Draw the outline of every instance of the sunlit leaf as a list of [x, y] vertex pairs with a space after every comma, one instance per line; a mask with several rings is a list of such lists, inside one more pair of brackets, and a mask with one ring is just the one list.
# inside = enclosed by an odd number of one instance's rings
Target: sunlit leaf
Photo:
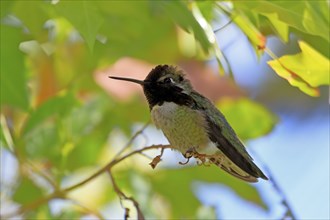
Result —
[[305, 4], [306, 4], [306, 8], [304, 12], [304, 18], [302, 22], [308, 33], [311, 33], [322, 37], [328, 41], [328, 43], [330, 39], [329, 34], [329, 15], [330, 17], [329, 10], [329, 4], [325, 1], [318, 1], [314, 2], [306, 1]]
[[215, 18], [215, 6], [216, 2], [214, 1], [196, 1], [196, 3], [203, 16], [206, 20], [210, 22], [211, 21]]
[[[244, 6], [249, 8], [254, 11], [260, 13], [277, 13], [278, 19], [290, 26], [295, 28], [299, 30], [310, 34], [319, 36], [325, 39], [329, 42], [329, 33], [328, 35], [329, 27], [329, 10], [324, 9], [329, 7], [325, 1], [313, 1], [313, 3], [306, 1], [298, 3], [294, 1], [266, 1], [259, 0], [255, 1], [239, 1], [238, 4], [244, 4]], [[237, 4], [237, 2], [234, 3]]]
[[19, 203], [20, 204], [24, 205], [29, 203], [34, 200], [41, 197], [42, 195], [42, 191], [34, 182], [29, 179], [25, 177], [23, 177], [16, 190], [14, 193], [13, 198], [14, 201]]
[[276, 117], [271, 112], [261, 105], [248, 99], [233, 99], [225, 98], [220, 100], [217, 104], [217, 106], [224, 115], [237, 134], [241, 139], [249, 139], [258, 137], [266, 134], [270, 132], [276, 123]]
[[329, 63], [330, 61], [307, 44], [300, 40], [299, 45], [302, 52], [295, 55], [287, 55], [283, 56], [277, 60], [273, 60], [268, 62], [268, 63], [274, 70], [278, 75], [286, 79], [292, 85], [298, 87], [302, 91], [309, 95], [314, 96], [319, 96], [319, 92], [317, 87], [321, 85], [329, 85]]
[[219, 68], [219, 72], [222, 74], [225, 72], [223, 66], [228, 64], [226, 59], [219, 47], [216, 40], [215, 34], [211, 26], [207, 21], [199, 9], [196, 2], [191, 4], [192, 12], [193, 14], [196, 19], [203, 29], [208, 39], [208, 40], [212, 46], [212, 48], [214, 52], [214, 54], [218, 63]]
[[163, 2], [159, 2], [164, 8], [169, 17], [173, 17], [171, 18], [182, 28], [187, 31], [191, 31], [193, 32], [196, 39], [201, 45], [205, 53], [206, 52], [207, 53], [211, 47], [211, 43], [208, 38], [206, 32], [204, 32], [203, 28], [196, 18], [193, 15], [188, 9], [186, 5], [183, 2], [179, 1], [171, 1], [173, 2], [161, 1]]
[[22, 30], [17, 28], [7, 26], [2, 24], [0, 29], [1, 33], [1, 58], [0, 56], [1, 63], [0, 68], [1, 74], [0, 81], [1, 101], [1, 105], [5, 104], [20, 108], [27, 111], [29, 105], [28, 102], [28, 95], [27, 90], [25, 73], [25, 69], [23, 61], [23, 53], [19, 49], [19, 45], [21, 41]]
[[200, 202], [194, 194], [193, 190], [192, 183], [196, 181], [219, 183], [230, 187], [239, 195], [243, 198], [255, 203], [265, 208], [265, 205], [258, 194], [258, 193], [254, 187], [227, 174], [219, 168], [214, 166], [206, 167], [204, 166], [198, 167], [184, 167], [180, 169], [174, 169], [158, 170], [157, 173], [153, 173], [148, 179], [152, 186], [153, 191], [160, 194], [168, 200], [170, 201], [173, 218], [192, 218], [196, 216], [196, 211], [200, 205]]
[[235, 22], [240, 28], [247, 36], [252, 43], [253, 44], [257, 47], [254, 48], [261, 49], [265, 48], [266, 42], [266, 37], [262, 35], [262, 34], [247, 18], [244, 14], [238, 14], [234, 19]]
[[278, 19], [278, 15], [275, 13], [261, 13], [268, 18], [272, 25], [275, 30], [280, 38], [285, 42], [288, 42], [289, 34], [289, 28], [287, 24]]

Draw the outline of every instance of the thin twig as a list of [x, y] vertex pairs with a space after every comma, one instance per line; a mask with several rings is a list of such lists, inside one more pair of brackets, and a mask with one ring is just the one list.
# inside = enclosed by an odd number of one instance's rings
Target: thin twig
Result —
[[116, 154], [114, 158], [117, 158], [118, 157], [131, 145], [138, 135], [142, 134], [145, 129], [147, 128], [150, 123], [150, 122], [149, 120], [146, 124], [145, 122], [145, 125], [133, 135], [125, 146]]
[[297, 219], [290, 204], [288, 203], [288, 199], [287, 199], [285, 194], [281, 188], [275, 180], [272, 174], [271, 173], [270, 169], [263, 162], [263, 167], [269, 178], [269, 179], [278, 195], [280, 195], [282, 199], [282, 203], [286, 208], [287, 209], [282, 218], [280, 219], [288, 219], [288, 218], [293, 220]]
[[286, 208], [287, 209], [284, 215], [281, 219], [285, 219], [289, 218], [293, 220], [297, 219], [293, 211], [293, 210], [288, 202], [287, 198], [286, 198], [285, 194], [273, 176], [268, 166], [262, 161], [258, 155], [254, 150], [250, 149], [250, 150], [253, 154], [254, 157], [264, 165], [262, 166], [269, 179], [278, 195], [280, 195], [282, 199], [282, 203]]
[[162, 148], [166, 149], [169, 148], [173, 148], [169, 145], [150, 145], [152, 146], [144, 147], [144, 148], [133, 151], [117, 159], [114, 159], [110, 161], [110, 162], [90, 176], [83, 180], [71, 186], [52, 193], [44, 197], [37, 199], [30, 203], [26, 205], [21, 206], [18, 210], [18, 211], [11, 213], [5, 216], [0, 216], [0, 217], [5, 219], [13, 217], [19, 215], [23, 214], [26, 212], [30, 211], [55, 198], [66, 198], [66, 195], [68, 192], [78, 188], [89, 182], [105, 172], [113, 167], [117, 164], [126, 159], [136, 154], [140, 154], [142, 152], [149, 150]]
[[7, 216], [0, 216], [0, 219], [8, 219], [17, 216], [21, 215], [42, 205], [48, 202], [53, 199], [58, 198], [65, 198], [63, 192], [57, 191], [54, 192], [45, 197], [42, 197], [26, 205], [21, 206], [17, 211], [6, 215]]
[[236, 16], [236, 15], [232, 17], [231, 17], [229, 21], [221, 27], [212, 31], [215, 33], [217, 33], [217, 32], [222, 30], [232, 23], [234, 20]]
[[67, 199], [69, 200], [74, 204], [80, 207], [86, 211], [86, 213], [91, 214], [95, 216], [99, 219], [101, 220], [105, 220], [105, 219], [99, 211], [97, 210], [92, 209], [86, 206], [75, 200], [68, 198]]
[[[137, 213], [137, 219], [142, 220], [146, 219], [145, 218], [140, 208], [138, 203], [133, 197], [129, 197], [124, 194], [124, 192], [120, 190], [120, 189], [116, 183], [114, 178], [112, 174], [110, 169], [106, 171], [109, 175], [114, 189], [118, 196], [120, 200], [127, 200], [131, 201], [136, 209]], [[130, 217], [129, 212], [130, 212], [129, 208], [122, 207], [125, 209], [125, 214], [124, 216], [125, 220], [129, 218]], [[123, 207], [122, 203], [121, 201], [121, 204]]]
[[59, 189], [59, 187], [57, 183], [41, 169], [35, 165], [30, 160], [26, 160], [25, 164], [27, 164], [32, 171], [44, 179], [52, 186], [55, 191], [58, 191]]
[[115, 165], [131, 156], [135, 154], [138, 154], [147, 150], [162, 148], [173, 148], [169, 145], [150, 145], [152, 146], [144, 147], [144, 148], [133, 151], [118, 159], [114, 159], [107, 164], [92, 175], [84, 180], [78, 183], [64, 189], [62, 190], [66, 192], [67, 192], [77, 188], [92, 180], [96, 177], [103, 173], [114, 166]]

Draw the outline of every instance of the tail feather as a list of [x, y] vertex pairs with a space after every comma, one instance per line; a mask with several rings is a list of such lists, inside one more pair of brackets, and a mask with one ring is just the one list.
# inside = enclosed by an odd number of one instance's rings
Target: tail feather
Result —
[[[214, 164], [233, 176], [234, 176], [242, 180], [253, 183], [256, 182], [258, 182], [258, 177], [253, 176], [240, 168], [230, 160], [224, 155], [217, 155], [219, 156], [210, 158], [210, 162]], [[262, 175], [261, 178], [263, 178]]]

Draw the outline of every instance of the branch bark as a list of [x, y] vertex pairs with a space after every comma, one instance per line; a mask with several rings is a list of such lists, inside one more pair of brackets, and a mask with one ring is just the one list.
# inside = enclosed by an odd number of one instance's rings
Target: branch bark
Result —
[[65, 199], [67, 193], [80, 187], [94, 179], [105, 172], [109, 170], [117, 164], [126, 159], [136, 154], [139, 154], [145, 151], [162, 148], [161, 149], [173, 148], [169, 145], [150, 145], [152, 146], [144, 147], [144, 148], [133, 151], [117, 159], [115, 158], [103, 167], [101, 168], [93, 174], [85, 179], [71, 186], [54, 192], [44, 197], [37, 199], [34, 201], [26, 205], [21, 206], [18, 210], [5, 216], [1, 216], [0, 215], [1, 219], [5, 219], [20, 215], [37, 208], [38, 207], [48, 202], [53, 199], [58, 198], [59, 198]]

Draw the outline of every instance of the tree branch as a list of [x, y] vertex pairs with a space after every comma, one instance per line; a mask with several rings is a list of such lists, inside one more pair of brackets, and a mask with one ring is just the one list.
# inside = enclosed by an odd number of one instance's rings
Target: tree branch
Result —
[[150, 122], [149, 120], [146, 124], [145, 122], [145, 125], [133, 135], [125, 146], [116, 154], [114, 158], [116, 158], [120, 156], [133, 142], [136, 138], [138, 136], [143, 133], [144, 130], [149, 126]]
[[278, 195], [280, 195], [282, 199], [282, 203], [286, 208], [287, 209], [284, 215], [281, 219], [293, 219], [293, 220], [297, 219], [297, 218], [294, 213], [293, 210], [288, 202], [287, 198], [286, 198], [285, 194], [278, 184], [274, 177], [273, 176], [268, 166], [263, 162], [255, 151], [250, 148], [250, 152], [253, 152], [253, 156], [259, 160], [263, 165], [262, 167], [269, 178], [269, 180], [272, 184], [274, 188]]
[[[144, 220], [145, 218], [140, 208], [138, 203], [133, 197], [129, 197], [124, 194], [120, 189], [116, 183], [114, 178], [111, 172], [111, 170], [107, 170], [107, 172], [109, 175], [114, 189], [118, 196], [121, 202], [123, 200], [123, 199], [131, 201], [136, 209], [137, 213], [137, 219], [140, 220]], [[129, 212], [130, 211], [129, 208], [125, 208], [125, 217], [124, 215], [125, 220], [126, 220], [130, 217]], [[124, 209], [122, 202], [121, 204]]]
[[71, 201], [76, 205], [83, 209], [83, 211], [84, 209], [86, 213], [91, 214], [95, 216], [99, 219], [101, 220], [105, 220], [105, 219], [102, 215], [98, 210], [92, 209], [86, 206], [75, 200], [68, 198], [67, 199]]
[[[66, 198], [66, 195], [68, 192], [78, 188], [89, 182], [113, 167], [117, 164], [126, 159], [136, 154], [139, 154], [145, 151], [162, 148], [161, 149], [173, 148], [169, 145], [150, 145], [152, 146], [144, 147], [144, 148], [133, 151], [117, 159], [115, 158], [103, 167], [101, 168], [93, 174], [85, 179], [71, 186], [54, 192], [45, 197], [40, 198], [26, 205], [21, 206], [17, 211], [9, 214], [5, 216], [1, 216], [1, 220], [3, 218], [10, 218], [19, 215], [23, 214], [36, 208], [46, 203], [55, 198]], [[133, 203], [135, 202], [132, 199]]]
[[164, 148], [164, 149], [169, 148], [173, 148], [169, 145], [150, 145], [152, 146], [145, 147], [141, 149], [133, 151], [117, 159], [114, 159], [107, 164], [92, 175], [84, 180], [73, 185], [64, 189], [62, 190], [66, 192], [67, 192], [77, 188], [92, 180], [96, 177], [100, 175], [109, 169], [110, 169], [115, 165], [131, 156], [135, 154], [139, 154], [142, 152], [153, 149]]

